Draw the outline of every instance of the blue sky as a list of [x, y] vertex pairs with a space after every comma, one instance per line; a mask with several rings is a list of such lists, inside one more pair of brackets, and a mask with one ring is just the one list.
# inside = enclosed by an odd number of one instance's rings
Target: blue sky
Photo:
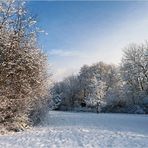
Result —
[[83, 1], [79, 2], [65, 1], [60, 2], [54, 1], [30, 1], [26, 3], [29, 11], [35, 15], [37, 15], [38, 25], [48, 33], [48, 35], [43, 35], [43, 34], [39, 36], [39, 43], [42, 47], [47, 53], [49, 57], [49, 62], [52, 66], [53, 73], [56, 80], [60, 80], [64, 77], [70, 74], [78, 72], [80, 67], [86, 64], [90, 64], [94, 63], [98, 61], [103, 61], [109, 63], [119, 64], [122, 55], [122, 51], [124, 47], [133, 42], [139, 43], [143, 42], [148, 39], [148, 2], [115, 2], [108, 1], [104, 2], [98, 1], [93, 2], [89, 1], [85, 2]]

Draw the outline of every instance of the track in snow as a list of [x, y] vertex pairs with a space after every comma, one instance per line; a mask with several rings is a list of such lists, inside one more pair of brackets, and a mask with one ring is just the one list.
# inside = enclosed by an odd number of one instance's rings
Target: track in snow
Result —
[[94, 147], [98, 148], [109, 147], [134, 148], [136, 147], [141, 148], [148, 147], [148, 115], [140, 115], [118, 114], [106, 114], [84, 113], [60, 112], [55, 111], [51, 111], [47, 116], [47, 121], [43, 126], [37, 127], [29, 131], [15, 134], [11, 135], [0, 136], [0, 148], [46, 148], [79, 148], [83, 147], [88, 148]]

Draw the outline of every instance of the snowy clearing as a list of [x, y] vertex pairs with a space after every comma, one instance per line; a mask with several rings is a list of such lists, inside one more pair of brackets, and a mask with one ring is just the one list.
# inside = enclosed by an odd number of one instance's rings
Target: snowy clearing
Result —
[[61, 112], [55, 111], [51, 111], [47, 117], [47, 122], [43, 126], [34, 128], [29, 131], [21, 133], [17, 133], [13, 135], [8, 135], [0, 136], [0, 148], [7, 148], [11, 147], [16, 148], [57, 148], [61, 147], [68, 148], [76, 148], [83, 147], [87, 148], [94, 147], [98, 148], [99, 147], [127, 147], [131, 148], [136, 147], [141, 148], [148, 147], [148, 115], [141, 115], [119, 114], [106, 114], [84, 113]]

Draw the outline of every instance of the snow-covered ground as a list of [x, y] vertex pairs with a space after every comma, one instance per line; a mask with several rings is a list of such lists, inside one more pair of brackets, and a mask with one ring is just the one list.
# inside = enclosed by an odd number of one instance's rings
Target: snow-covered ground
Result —
[[15, 134], [11, 135], [0, 136], [0, 148], [40, 148], [79, 148], [83, 147], [88, 148], [94, 147], [99, 148], [114, 147], [127, 148], [144, 148], [148, 147], [148, 115], [141, 115], [119, 114], [106, 114], [84, 113], [79, 113], [63, 112], [51, 111], [47, 116], [47, 122], [43, 126], [37, 127], [29, 131]]

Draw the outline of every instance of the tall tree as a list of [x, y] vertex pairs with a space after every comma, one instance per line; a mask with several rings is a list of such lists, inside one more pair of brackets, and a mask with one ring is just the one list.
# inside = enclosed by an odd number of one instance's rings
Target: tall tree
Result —
[[127, 96], [127, 97], [130, 96], [132, 102], [135, 103], [141, 102], [143, 97], [148, 94], [148, 57], [147, 53], [148, 49], [148, 45], [147, 43], [145, 44], [138, 45], [136, 44], [132, 44], [125, 49], [124, 54], [122, 61], [121, 71], [123, 79], [125, 83], [125, 87], [128, 87]]
[[47, 63], [47, 58], [45, 54], [38, 48], [37, 43], [37, 38], [36, 21], [28, 14], [23, 1], [8, 0], [6, 1], [1, 1], [0, 4], [0, 102], [0, 110], [1, 122], [8, 121], [13, 120], [11, 121], [22, 119], [24, 115], [26, 120], [29, 116], [33, 121], [37, 121], [37, 116], [40, 112], [40, 110], [44, 104], [45, 105], [47, 100], [46, 93], [47, 95], [48, 83], [47, 85], [48, 80]]

